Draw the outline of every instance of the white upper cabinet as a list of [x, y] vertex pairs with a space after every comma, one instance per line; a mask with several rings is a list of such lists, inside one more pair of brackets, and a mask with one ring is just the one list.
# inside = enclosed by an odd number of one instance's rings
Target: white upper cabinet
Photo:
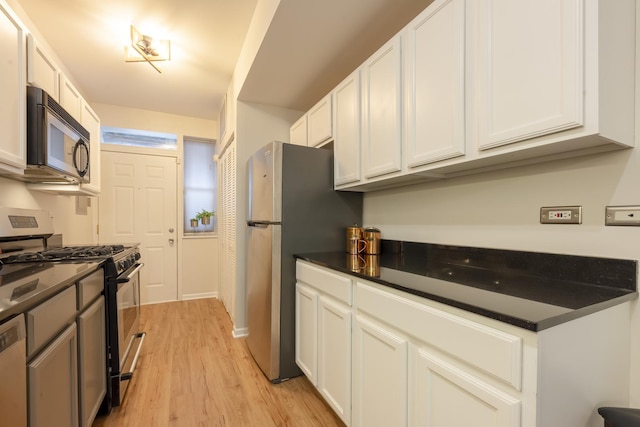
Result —
[[60, 74], [60, 103], [62, 107], [78, 121], [82, 120], [83, 99], [80, 93], [71, 82], [64, 74]]
[[438, 0], [411, 22], [403, 31], [404, 86], [405, 90], [405, 143], [406, 163], [410, 168], [465, 154], [465, 0]]
[[400, 171], [402, 166], [401, 162], [402, 142], [402, 87], [401, 64], [401, 35], [397, 35], [384, 45], [361, 66], [362, 91], [362, 146], [364, 173], [365, 178], [371, 178]]
[[315, 106], [311, 108], [307, 114], [307, 145], [315, 147], [331, 139], [333, 135], [332, 118], [332, 94], [330, 93], [319, 101]]
[[[361, 176], [346, 175], [336, 170], [336, 188], [368, 191], [427, 180], [440, 179], [511, 166], [523, 161], [530, 163], [635, 146], [635, 1], [573, 0], [512, 1], [508, 0], [436, 0], [361, 66]], [[336, 149], [336, 164], [343, 170], [358, 168], [357, 157]], [[339, 138], [339, 124], [334, 123], [335, 137]]]
[[556, 153], [613, 142], [623, 146], [632, 146], [634, 142], [634, 111], [635, 4], [633, 0], [610, 1], [594, 0], [547, 0], [515, 3], [507, 0], [482, 0], [469, 3], [472, 7], [471, 38], [475, 43], [471, 50], [473, 73], [476, 77], [473, 107], [478, 151], [485, 151], [481, 155], [490, 154], [493, 148], [505, 146], [505, 150], [525, 149], [552, 144]]
[[101, 135], [100, 120], [97, 114], [92, 109], [88, 103], [83, 98], [82, 102], [81, 119], [81, 125], [90, 132], [90, 182], [87, 184], [81, 184], [82, 189], [88, 193], [96, 196], [100, 191], [101, 175], [100, 163], [101, 159], [100, 152]]
[[39, 87], [44, 90], [55, 99], [59, 101], [60, 97], [59, 83], [61, 74], [60, 69], [49, 53], [45, 50], [32, 34], [28, 34], [27, 39], [27, 84]]
[[522, 2], [503, 0], [485, 0], [478, 2], [477, 23], [477, 58], [478, 62], [477, 87], [478, 140], [480, 149], [485, 149], [580, 126], [584, 124], [583, 69], [584, 63], [582, 14], [583, 2], [572, 0], [549, 0]]
[[25, 46], [25, 28], [3, 0], [0, 0], [0, 92], [3, 98], [0, 108], [0, 168], [4, 171], [21, 175], [26, 167], [26, 93], [25, 77], [26, 69]]
[[358, 69], [337, 86], [333, 92], [334, 103], [333, 108], [334, 140], [334, 181], [336, 186], [359, 181], [361, 177], [361, 161], [360, 148], [361, 140], [360, 79], [360, 70]]
[[290, 143], [297, 145], [307, 146], [307, 115], [305, 114], [292, 125], [290, 129]]

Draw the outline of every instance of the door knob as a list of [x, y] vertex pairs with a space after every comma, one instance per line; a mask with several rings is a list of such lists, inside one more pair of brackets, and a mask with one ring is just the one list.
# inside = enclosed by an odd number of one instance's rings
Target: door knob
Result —
[[168, 232], [169, 231], [171, 233], [175, 232], [174, 231], [174, 228], [169, 228]]
[[174, 243], [174, 239], [168, 239], [169, 243], [172, 244]]

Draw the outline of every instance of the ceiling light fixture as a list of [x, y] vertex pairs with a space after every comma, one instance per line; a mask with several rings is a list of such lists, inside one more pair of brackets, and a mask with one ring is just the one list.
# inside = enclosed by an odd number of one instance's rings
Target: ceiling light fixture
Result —
[[151, 37], [140, 33], [132, 24], [130, 27], [130, 34], [131, 44], [125, 47], [125, 62], [147, 62], [160, 73], [162, 72], [157, 65], [152, 62], [159, 61], [166, 61], [170, 60], [170, 40], [155, 40]]

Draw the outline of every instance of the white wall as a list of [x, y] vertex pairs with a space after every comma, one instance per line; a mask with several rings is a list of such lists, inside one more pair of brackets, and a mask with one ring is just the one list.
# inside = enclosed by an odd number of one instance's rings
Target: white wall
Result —
[[6, 207], [47, 210], [53, 219], [54, 233], [63, 234], [64, 238], [63, 243], [67, 245], [76, 244], [94, 244], [95, 218], [97, 211], [97, 205], [94, 198], [89, 198], [91, 206], [87, 208], [87, 214], [76, 214], [76, 196], [67, 195], [63, 196], [28, 190], [25, 183], [0, 177], [0, 205]]

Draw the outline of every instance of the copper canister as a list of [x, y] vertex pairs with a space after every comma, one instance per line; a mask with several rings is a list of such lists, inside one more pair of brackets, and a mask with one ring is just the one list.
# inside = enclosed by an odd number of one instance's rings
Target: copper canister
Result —
[[374, 227], [369, 227], [364, 229], [363, 236], [364, 241], [366, 242], [366, 246], [364, 251], [366, 255], [367, 254], [375, 255], [380, 254], [381, 233], [380, 230]]
[[352, 254], [357, 254], [361, 253], [365, 250], [366, 246], [366, 242], [362, 238], [364, 232], [363, 228], [356, 226], [346, 228], [346, 247], [347, 253]]

